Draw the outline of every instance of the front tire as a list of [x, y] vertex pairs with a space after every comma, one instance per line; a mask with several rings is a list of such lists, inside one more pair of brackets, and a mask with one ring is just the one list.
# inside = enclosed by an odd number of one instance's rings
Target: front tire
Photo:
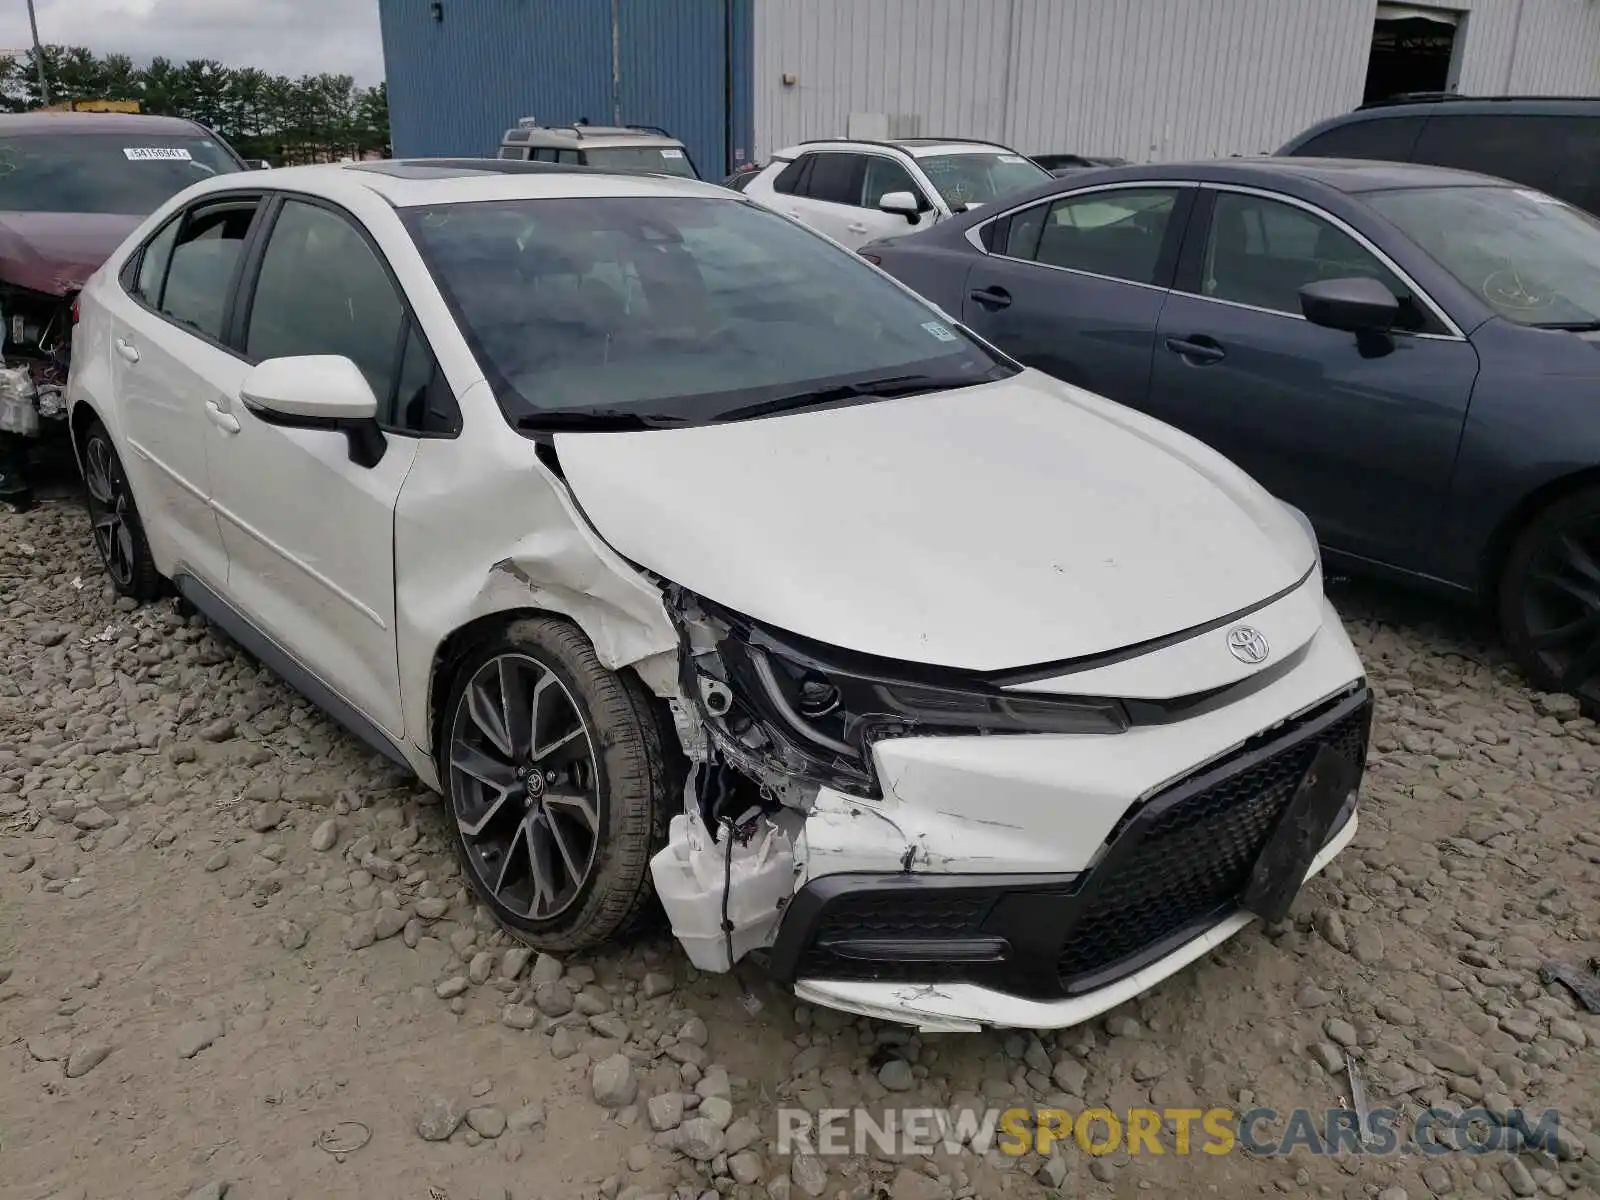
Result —
[[161, 595], [162, 579], [154, 563], [131, 488], [106, 426], [97, 420], [90, 424], [84, 436], [82, 455], [92, 536], [102, 562], [117, 592], [140, 602], [149, 602]]
[[1556, 502], [1539, 513], [1515, 541], [1500, 582], [1498, 602], [1501, 627], [1507, 644], [1532, 682], [1542, 690], [1575, 694], [1585, 714], [1600, 720], [1600, 488], [1588, 488]]
[[518, 620], [460, 661], [452, 681], [439, 748], [439, 773], [455, 829], [455, 847], [473, 891], [509, 931], [537, 949], [561, 953], [592, 948], [625, 932], [647, 913], [653, 899], [648, 862], [664, 838], [669, 786], [662, 734], [650, 696], [634, 678], [605, 669], [584, 633], [566, 621], [544, 617]]

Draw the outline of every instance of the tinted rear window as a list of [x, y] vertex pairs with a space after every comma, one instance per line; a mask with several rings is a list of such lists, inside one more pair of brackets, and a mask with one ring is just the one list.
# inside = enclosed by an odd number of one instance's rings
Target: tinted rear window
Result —
[[1417, 142], [1414, 157], [1417, 162], [1472, 171], [1504, 178], [1550, 192], [1554, 189], [1564, 154], [1560, 141], [1570, 123], [1568, 118], [1553, 116], [1442, 115], [1430, 117]]
[[1390, 117], [1386, 118], [1353, 121], [1335, 127], [1317, 135], [1291, 152], [1297, 156], [1393, 161], [1401, 162], [1410, 161], [1415, 143], [1423, 125], [1421, 117]]
[[604, 168], [638, 169], [696, 178], [696, 173], [682, 147], [646, 146], [631, 147], [615, 147], [587, 148], [583, 150], [584, 162], [588, 165]]
[[141, 133], [135, 128], [124, 134], [52, 134], [0, 137], [0, 211], [148, 214], [185, 187], [217, 174], [236, 172], [240, 167], [219, 142], [200, 136], [189, 137]]

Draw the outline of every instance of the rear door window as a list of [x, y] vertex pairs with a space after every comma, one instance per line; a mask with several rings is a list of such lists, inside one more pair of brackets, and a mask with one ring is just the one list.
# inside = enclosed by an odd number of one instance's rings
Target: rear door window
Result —
[[865, 155], [824, 151], [815, 155], [816, 160], [805, 182], [804, 194], [814, 200], [859, 207], [861, 202], [862, 185], [865, 166]]
[[[1153, 284], [1178, 193], [1176, 189], [1154, 188], [1150, 189], [1118, 189], [1062, 198], [1050, 205], [1041, 228], [1034, 257], [1039, 263], [1144, 284]], [[1019, 229], [1014, 218], [1013, 233], [1025, 235], [1026, 222]]]
[[1552, 194], [1593, 214], [1600, 214], [1600, 118], [1573, 117], [1565, 119], [1564, 136], [1556, 182], [1550, 190]]
[[1424, 122], [1422, 117], [1385, 117], [1349, 121], [1319, 134], [1293, 151], [1294, 156], [1305, 156], [1409, 162]]
[[159, 309], [173, 320], [214, 341], [222, 341], [224, 318], [245, 239], [253, 223], [259, 203], [256, 199], [223, 201], [190, 209], [175, 239]]

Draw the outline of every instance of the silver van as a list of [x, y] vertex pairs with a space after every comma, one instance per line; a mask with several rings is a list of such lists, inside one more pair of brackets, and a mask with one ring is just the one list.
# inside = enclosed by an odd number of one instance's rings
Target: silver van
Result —
[[699, 175], [683, 143], [660, 128], [649, 126], [596, 126], [582, 121], [566, 126], [542, 126], [530, 116], [505, 132], [499, 152], [499, 158], [652, 171], [699, 179]]

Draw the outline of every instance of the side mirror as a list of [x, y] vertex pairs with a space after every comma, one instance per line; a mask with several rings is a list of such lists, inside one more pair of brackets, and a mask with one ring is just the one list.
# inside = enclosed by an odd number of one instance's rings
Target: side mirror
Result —
[[268, 160], [262, 159], [255, 159], [251, 160], [245, 160], [245, 163], [248, 168], [254, 170], [262, 170], [271, 169], [272, 165]]
[[903, 215], [911, 225], [920, 223], [922, 206], [915, 194], [909, 191], [886, 192], [880, 199], [878, 208], [885, 213]]
[[240, 398], [248, 410], [260, 420], [276, 426], [340, 432], [347, 436], [351, 461], [367, 469], [378, 465], [388, 444], [377, 422], [377, 400], [365, 377], [350, 359], [335, 355], [311, 355], [266, 359], [251, 370], [240, 389]]
[[1303, 286], [1299, 291], [1302, 313], [1310, 323], [1329, 328], [1356, 333], [1390, 331], [1398, 317], [1399, 301], [1384, 284], [1369, 276], [1317, 281]]

